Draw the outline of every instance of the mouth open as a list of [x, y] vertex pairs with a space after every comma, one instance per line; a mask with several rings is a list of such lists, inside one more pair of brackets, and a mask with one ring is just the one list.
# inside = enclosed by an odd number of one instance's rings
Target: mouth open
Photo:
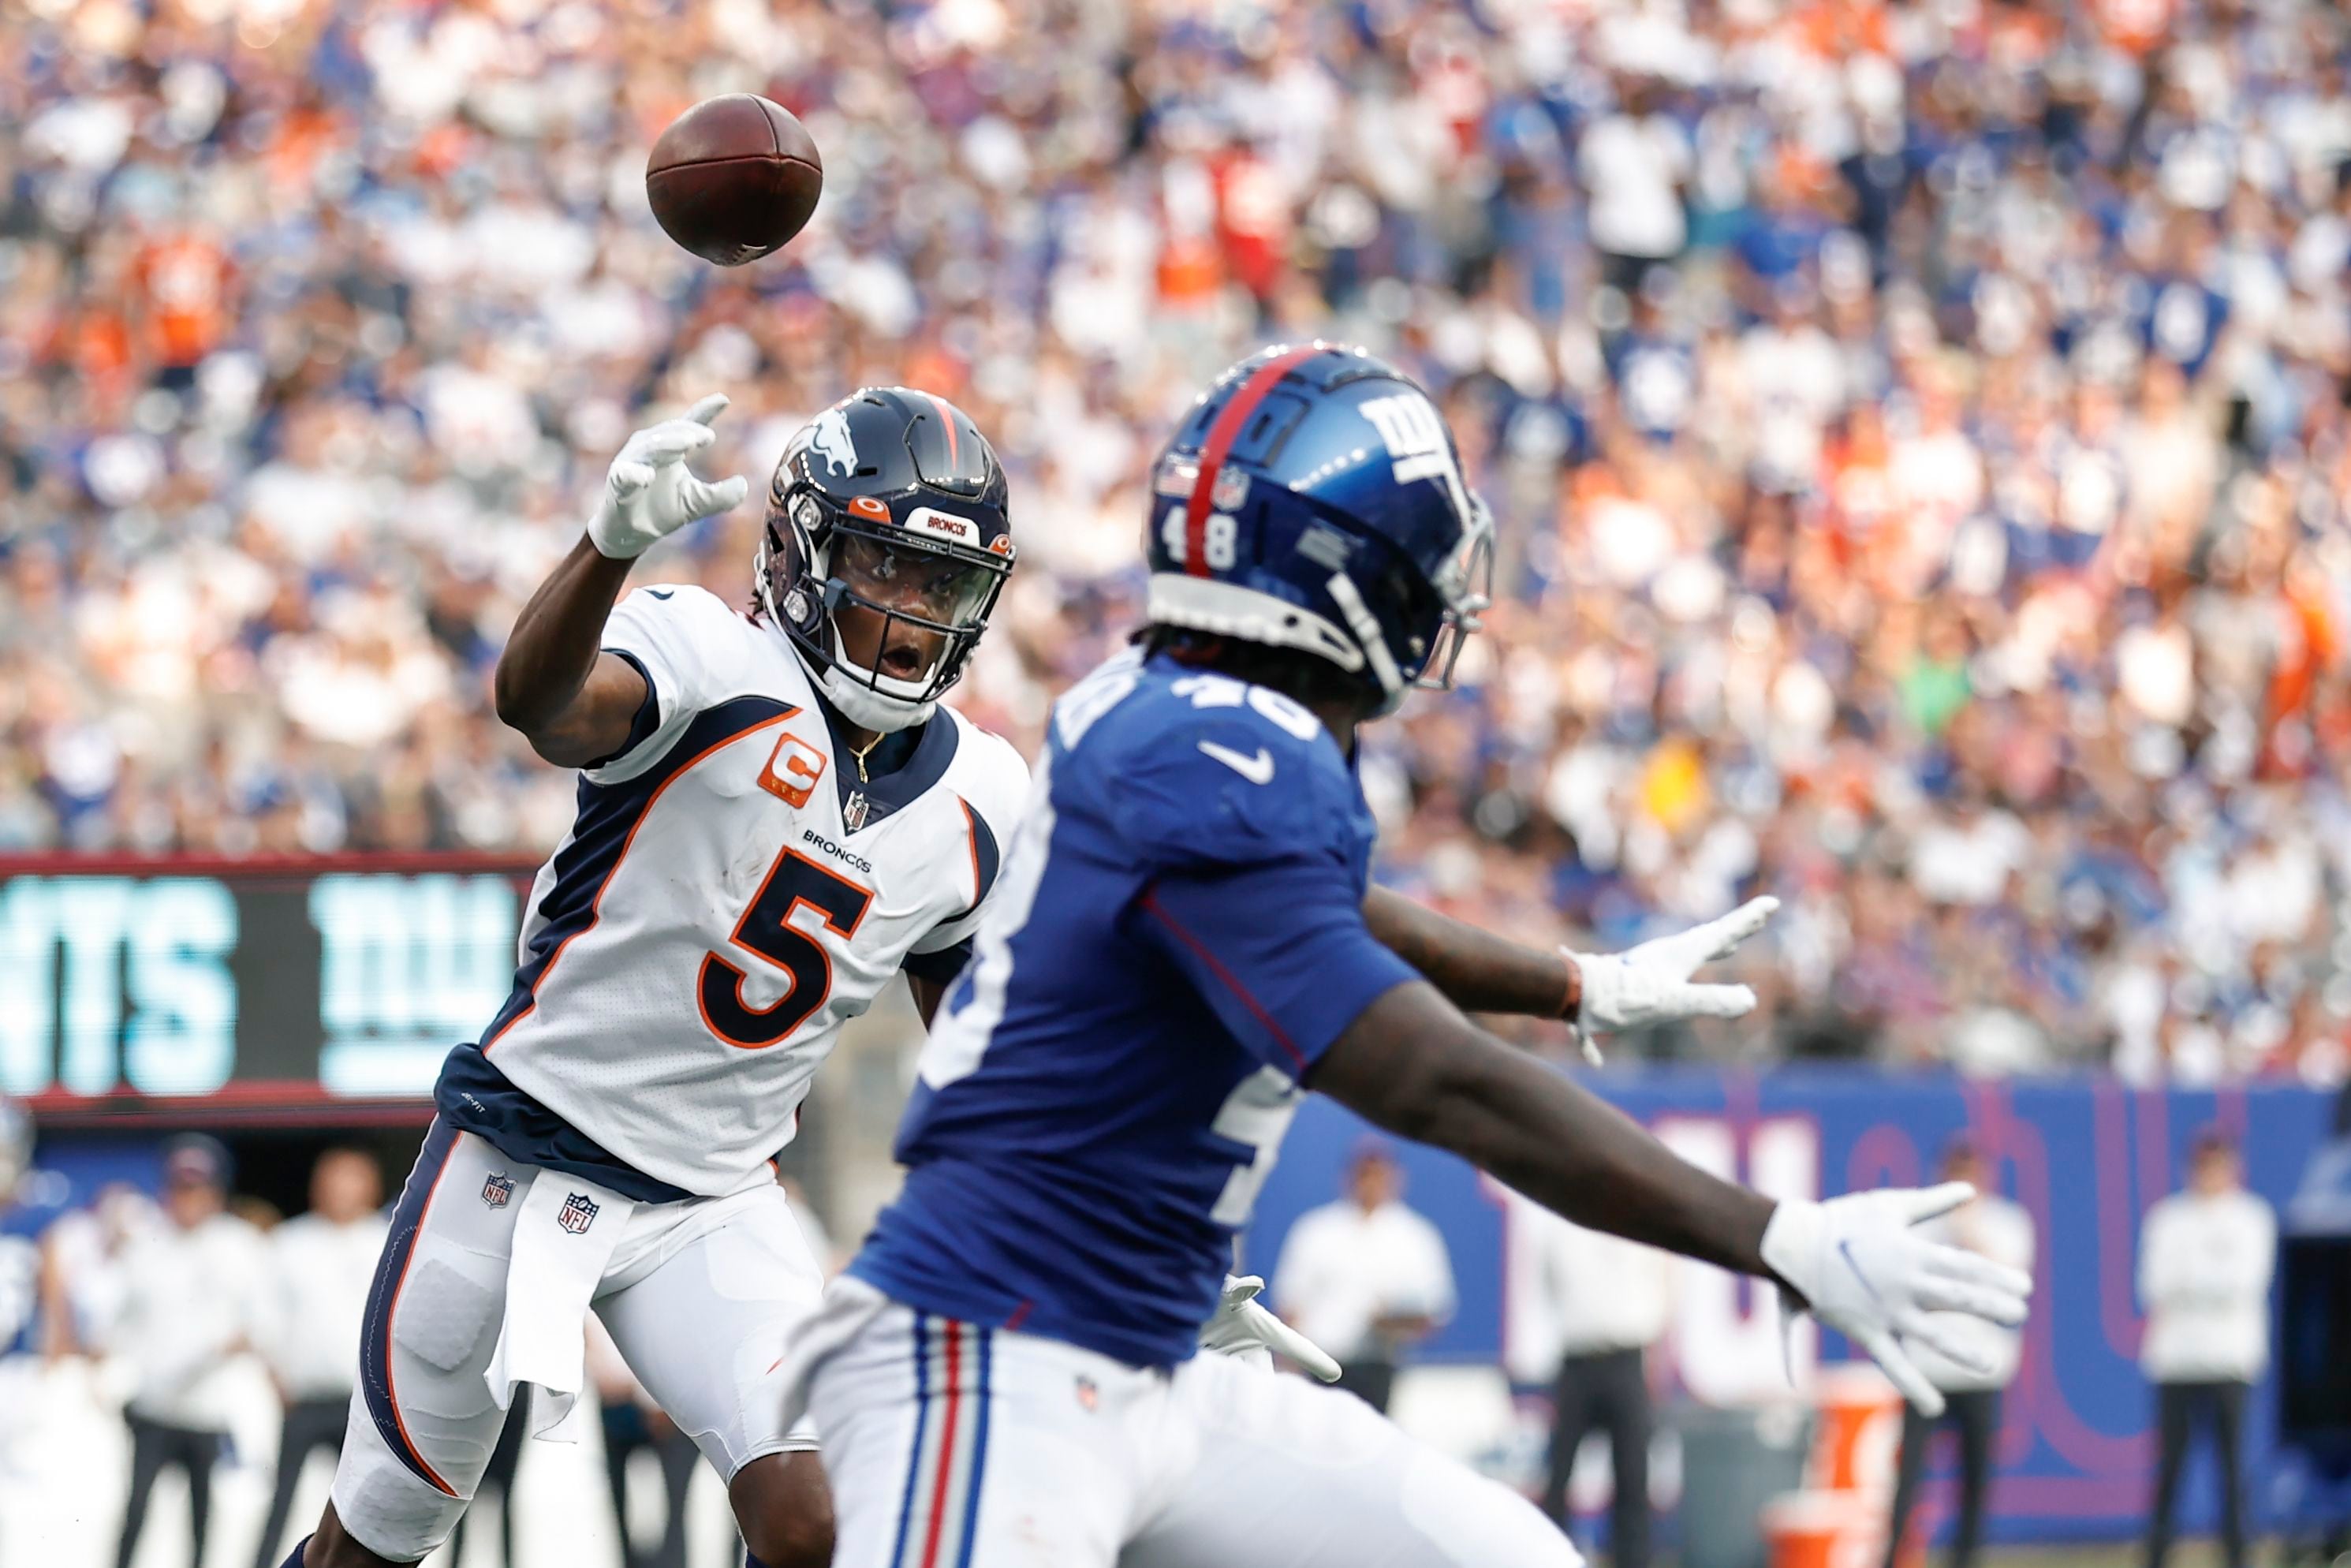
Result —
[[901, 644], [885, 650], [881, 658], [881, 673], [900, 680], [911, 680], [921, 676], [925, 668], [920, 653], [911, 646]]

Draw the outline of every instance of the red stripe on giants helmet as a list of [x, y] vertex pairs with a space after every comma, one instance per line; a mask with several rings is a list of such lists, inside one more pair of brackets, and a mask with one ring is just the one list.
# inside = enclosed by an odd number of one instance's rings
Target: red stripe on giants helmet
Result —
[[1251, 413], [1291, 367], [1322, 351], [1324, 345], [1309, 343], [1280, 353], [1253, 371], [1218, 413], [1207, 433], [1186, 507], [1184, 567], [1188, 575], [1207, 576], [1205, 544], [1206, 526], [1217, 474]]

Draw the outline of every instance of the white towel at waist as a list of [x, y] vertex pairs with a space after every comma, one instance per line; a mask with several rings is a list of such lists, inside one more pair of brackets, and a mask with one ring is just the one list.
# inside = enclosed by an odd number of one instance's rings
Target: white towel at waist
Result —
[[523, 1198], [513, 1235], [501, 1331], [484, 1376], [499, 1407], [510, 1409], [517, 1384], [535, 1384], [545, 1395], [534, 1407], [534, 1437], [569, 1442], [579, 1439], [579, 1395], [584, 1384], [584, 1317], [635, 1206], [632, 1199], [561, 1171], [540, 1170]]

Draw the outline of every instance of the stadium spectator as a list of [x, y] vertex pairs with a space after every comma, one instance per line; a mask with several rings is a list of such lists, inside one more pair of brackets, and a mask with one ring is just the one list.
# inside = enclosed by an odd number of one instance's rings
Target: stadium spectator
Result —
[[[1915, 1346], [1914, 1361], [1946, 1397], [1944, 1415], [1931, 1420], [1906, 1403], [1887, 1543], [1887, 1568], [1909, 1560], [1904, 1542], [1935, 1433], [1947, 1426], [1958, 1434], [1959, 1487], [1950, 1555], [1951, 1568], [1972, 1568], [1978, 1559], [2000, 1433], [2001, 1392], [2016, 1376], [2022, 1353], [2022, 1332], [1958, 1314], [1938, 1314], [1981, 1365], [1964, 1366], [1921, 1343]], [[1928, 1222], [1921, 1228], [1943, 1241], [2031, 1273], [2037, 1249], [2032, 1220], [2020, 1205], [1994, 1194], [1987, 1162], [1972, 1145], [1960, 1139], [1946, 1151], [1940, 1180], [1970, 1182], [1980, 1195], [1972, 1201]]]
[[[484, 678], [523, 593], [581, 525], [606, 453], [648, 407], [720, 385], [737, 400], [711, 464], [761, 472], [795, 421], [860, 379], [934, 385], [1000, 438], [1026, 563], [959, 701], [1032, 740], [1047, 699], [1134, 624], [1145, 463], [1182, 388], [1269, 336], [1352, 337], [1408, 365], [1441, 396], [1504, 529], [1500, 602], [1454, 697], [1426, 701], [1364, 757], [1386, 831], [1381, 875], [1489, 922], [1607, 946], [1772, 890], [1788, 907], [1749, 967], [1766, 999], [1757, 1020], [1617, 1048], [1752, 1060], [1814, 1051], [2013, 1072], [2114, 1060], [2142, 1079], [2346, 1076], [2344, 897], [2351, 888], [2351, 124], [2341, 112], [2346, 19], [2321, 0], [2113, 7], [1356, 5], [1226, 10], [970, 1], [871, 15], [802, 0], [615, 13], [333, 0], [311, 6], [26, 7], [0, 70], [0, 846], [227, 852], [450, 848], [542, 853], [569, 820], [569, 786], [493, 722]], [[803, 113], [829, 163], [816, 225], [780, 258], [720, 272], [677, 252], [653, 228], [637, 174], [653, 134], [697, 96], [758, 89]], [[741, 594], [755, 520], [703, 527], [649, 570]], [[2144, 967], [2184, 954], [2149, 1016]]]
[[225, 1372], [233, 1354], [248, 1347], [256, 1323], [255, 1292], [265, 1263], [264, 1242], [254, 1228], [225, 1212], [230, 1172], [227, 1152], [213, 1138], [191, 1134], [172, 1140], [163, 1152], [163, 1224], [142, 1230], [130, 1242], [121, 1263], [123, 1298], [107, 1335], [108, 1350], [129, 1365], [132, 1389], [124, 1412], [132, 1441], [131, 1477], [117, 1556], [117, 1568], [131, 1568], [154, 1485], [165, 1469], [178, 1467], [187, 1478], [191, 1508], [190, 1568], [202, 1563], [209, 1524], [213, 1474], [228, 1424]]
[[284, 1560], [279, 1548], [302, 1470], [314, 1450], [325, 1448], [330, 1458], [340, 1453], [357, 1372], [366, 1300], [390, 1227], [382, 1210], [382, 1178], [373, 1157], [357, 1149], [339, 1148], [323, 1153], [311, 1170], [309, 1211], [283, 1223], [268, 1234], [269, 1256], [258, 1309], [264, 1330], [256, 1338], [284, 1407], [271, 1504], [256, 1554], [256, 1568], [271, 1568]]
[[1272, 1296], [1283, 1318], [1342, 1364], [1340, 1385], [1385, 1413], [1397, 1371], [1413, 1345], [1451, 1317], [1455, 1302], [1454, 1281], [1446, 1243], [1435, 1226], [1403, 1202], [1404, 1176], [1393, 1153], [1378, 1140], [1366, 1139], [1349, 1162], [1343, 1197], [1301, 1215], [1284, 1239], [1272, 1280]]
[[2276, 1220], [2267, 1202], [2244, 1189], [2236, 1149], [2223, 1134], [2209, 1130], [2199, 1136], [2190, 1155], [2189, 1186], [2152, 1205], [2141, 1226], [2137, 1288], [2147, 1316], [2140, 1364], [2157, 1391], [2158, 1449], [2147, 1544], [2148, 1568], [2161, 1568], [2169, 1551], [2180, 1472], [2198, 1427], [2210, 1427], [2220, 1483], [2223, 1553], [2228, 1568], [2241, 1568], [2245, 1561], [2244, 1484], [2240, 1458], [2246, 1396], [2268, 1364], [2269, 1296], [2275, 1260]]
[[1665, 1334], [1669, 1323], [1672, 1259], [1664, 1253], [1545, 1216], [1546, 1222], [1530, 1226], [1539, 1307], [1558, 1342], [1553, 1420], [1542, 1505], [1564, 1530], [1571, 1525], [1570, 1485], [1579, 1451], [1591, 1433], [1606, 1435], [1612, 1469], [1609, 1554], [1614, 1568], [1646, 1568], [1649, 1560], [1651, 1511], [1648, 1458], [1655, 1426], [1646, 1354]]

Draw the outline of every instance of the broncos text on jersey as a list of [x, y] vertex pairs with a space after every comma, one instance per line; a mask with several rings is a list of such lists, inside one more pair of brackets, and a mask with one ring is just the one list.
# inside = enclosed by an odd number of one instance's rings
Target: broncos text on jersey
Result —
[[630, 593], [609, 620], [604, 645], [644, 674], [651, 692], [624, 749], [580, 774], [575, 825], [536, 877], [511, 995], [479, 1041], [453, 1051], [435, 1096], [440, 1113], [522, 1161], [576, 1173], [644, 1201], [726, 1194], [791, 1139], [806, 1089], [846, 1019], [861, 1015], [901, 967], [946, 983], [961, 968], [1027, 785], [1027, 769], [1011, 746], [942, 707], [896, 771], [861, 783], [789, 642], [699, 588], [655, 586]]
[[927, 1042], [895, 1151], [910, 1176], [851, 1271], [916, 1311], [1062, 1340], [1138, 1366], [1186, 1360], [1217, 1299], [1233, 1234], [1247, 1222], [1313, 1062], [1373, 999], [1415, 975], [1374, 938], [1362, 917], [1374, 827], [1349, 760], [1312, 713], [1272, 690], [1128, 653], [1104, 665], [1060, 701], [998, 894], [977, 934], [975, 962], [954, 988]]

